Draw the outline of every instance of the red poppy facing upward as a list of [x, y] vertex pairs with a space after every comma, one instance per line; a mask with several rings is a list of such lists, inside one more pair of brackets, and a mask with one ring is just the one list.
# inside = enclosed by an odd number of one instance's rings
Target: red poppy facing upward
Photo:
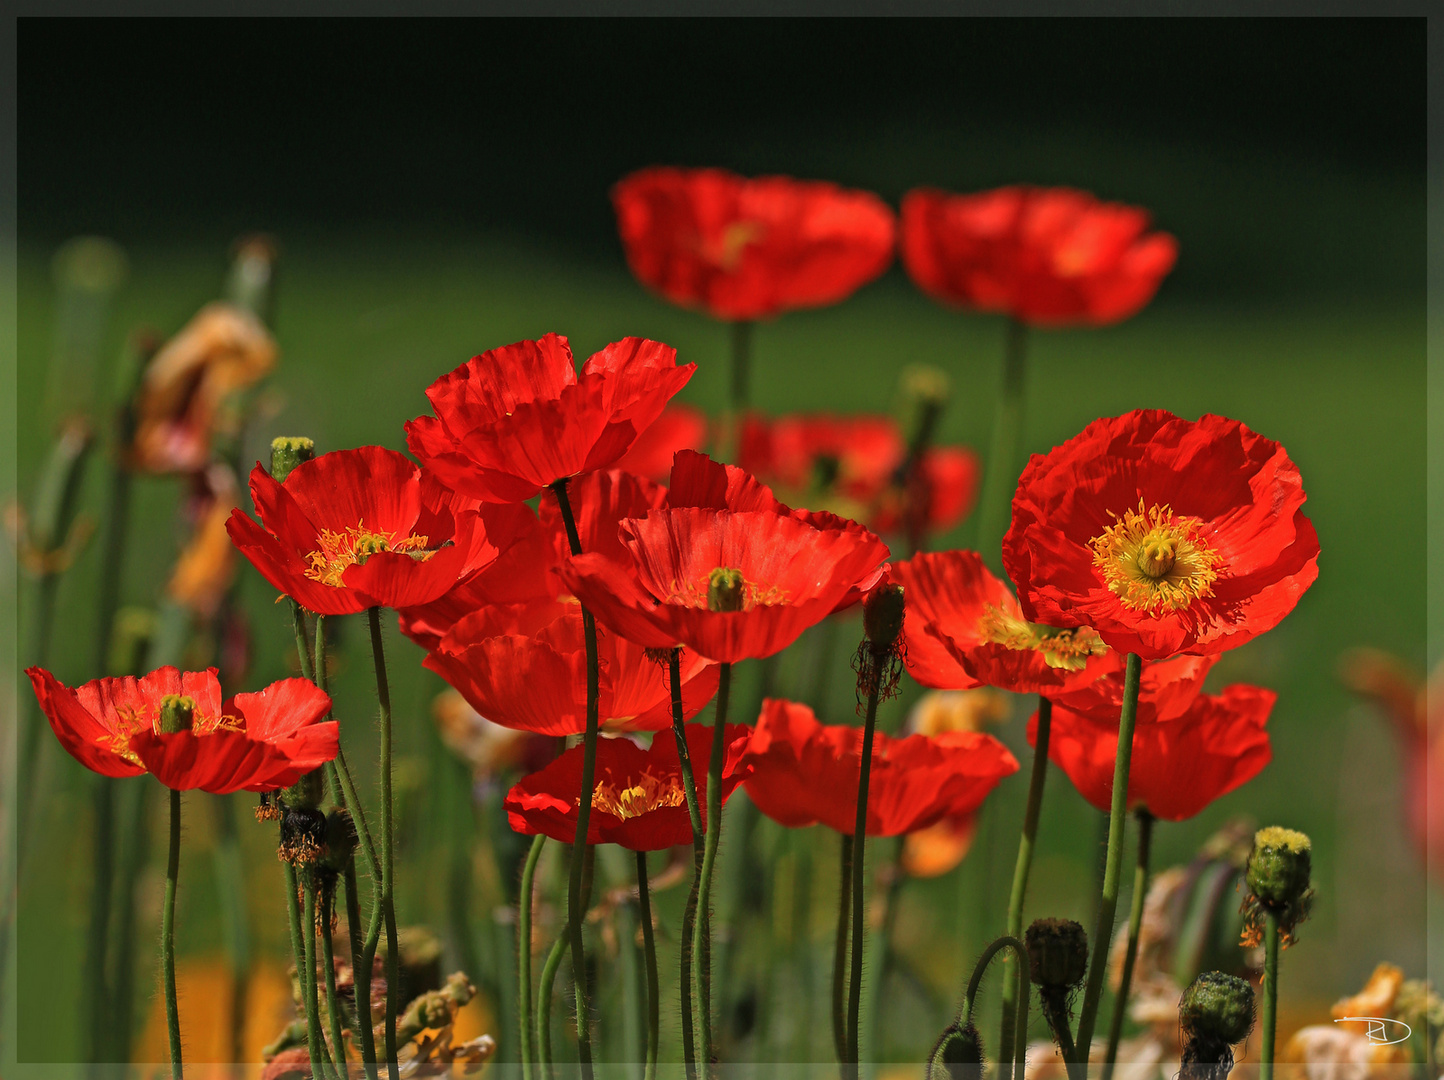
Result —
[[279, 484], [258, 463], [251, 475], [251, 494], [261, 525], [236, 508], [226, 525], [232, 541], [268, 582], [312, 612], [327, 615], [353, 614], [374, 606], [397, 608], [435, 600], [498, 555], [475, 501], [459, 497], [398, 452], [375, 446], [328, 453], [299, 465]]
[[976, 552], [957, 550], [919, 555], [890, 567], [891, 580], [904, 585], [906, 598], [905, 621], [907, 671], [921, 684], [937, 689], [967, 689], [987, 685], [1019, 693], [1038, 693], [1049, 697], [1085, 686], [1120, 665], [1099, 636], [1087, 627], [1065, 630], [1027, 621], [1008, 587], [990, 572]]
[[768, 317], [788, 310], [829, 305], [842, 300], [885, 271], [892, 261], [895, 241], [895, 214], [877, 196], [823, 182], [803, 182], [782, 175], [749, 179], [718, 169], [646, 168], [615, 184], [611, 195], [629, 267], [642, 282], [676, 304], [702, 309], [720, 319], [747, 320]]
[[910, 191], [902, 203], [901, 254], [908, 273], [923, 291], [946, 303], [1006, 313], [1023, 322], [1040, 325], [1109, 324], [1131, 317], [1149, 302], [1176, 260], [1177, 243], [1168, 233], [1148, 232], [1149, 213], [1136, 207], [1102, 202], [1084, 191], [1015, 186], [969, 195], [954, 195], [927, 188]]
[[554, 482], [610, 466], [623, 456], [690, 378], [696, 365], [677, 366], [673, 347], [636, 337], [613, 343], [588, 359], [579, 376], [566, 337], [549, 333], [541, 339], [517, 343], [485, 352], [433, 383], [426, 392], [436, 415], [418, 417], [406, 425], [408, 449], [448, 486], [486, 502], [523, 502]]
[[[779, 699], [767, 699], [764, 704], [745, 761], [754, 768], [745, 784], [750, 798], [762, 813], [788, 828], [821, 823], [845, 835], [854, 832], [863, 730], [858, 727], [820, 724], [808, 706]], [[960, 818], [974, 813], [999, 780], [1019, 769], [1015, 757], [991, 735], [957, 730], [935, 736], [914, 735], [899, 739], [878, 733], [874, 737], [866, 835], [897, 836], [930, 826], [946, 817]]]
[[[1265, 725], [1277, 696], [1273, 691], [1245, 685], [1230, 685], [1218, 696], [1200, 695], [1183, 715], [1170, 721], [1138, 722], [1134, 732], [1127, 802], [1129, 809], [1143, 809], [1163, 820], [1180, 821], [1198, 814], [1210, 803], [1256, 776], [1272, 757]], [[1110, 809], [1118, 738], [1118, 721], [1096, 721], [1057, 706], [1053, 707], [1048, 758], [1066, 773], [1085, 800], [1104, 812]], [[1029, 721], [1028, 736], [1030, 744], [1036, 743], [1036, 715]]]
[[[586, 842], [591, 844], [614, 843], [634, 851], [651, 851], [692, 843], [693, 836], [674, 737], [662, 733], [646, 751], [627, 738], [602, 738], [597, 743], [595, 786]], [[543, 835], [570, 844], [576, 836], [584, 747], [576, 746], [542, 769], [523, 778], [507, 794], [504, 804], [512, 830], [525, 835]], [[723, 805], [752, 769], [744, 760], [752, 729], [742, 725], [727, 725], [723, 736], [726, 743], [721, 796]], [[694, 761], [707, 761], [713, 737], [711, 727], [697, 725], [687, 728], [689, 757]], [[708, 776], [705, 769], [696, 772], [695, 784], [705, 827]]]
[[1210, 414], [1189, 422], [1162, 410], [1142, 410], [1095, 422], [1047, 455], [1034, 455], [1022, 474], [1012, 506], [1012, 524], [1003, 542], [1004, 565], [1019, 590], [1019, 601], [1027, 619], [1060, 627], [1091, 626], [1113, 649], [1160, 660], [1178, 653], [1213, 654], [1240, 645], [1280, 623], [1317, 576], [1318, 538], [1301, 508], [1306, 498], [1298, 470], [1281, 445], [1258, 435], [1239, 422]]
[[[331, 708], [330, 697], [306, 679], [284, 679], [259, 692], [239, 694], [223, 703], [216, 668], [194, 674], [165, 666], [142, 677], [103, 678], [72, 688], [64, 686], [50, 672], [34, 666], [26, 671], [41, 707], [61, 744], [82, 765], [105, 776], [126, 777], [151, 772], [162, 784], [176, 790], [199, 789], [222, 795], [238, 791], [268, 792], [283, 789], [336, 756], [338, 748], [337, 723], [321, 720]], [[187, 699], [191, 712], [189, 729], [163, 733], [159, 727], [162, 703], [169, 695]]]

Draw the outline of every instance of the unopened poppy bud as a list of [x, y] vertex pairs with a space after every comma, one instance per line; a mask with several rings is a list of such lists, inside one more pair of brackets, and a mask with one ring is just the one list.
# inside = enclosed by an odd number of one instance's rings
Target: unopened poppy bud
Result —
[[888, 652], [901, 634], [904, 617], [904, 588], [901, 584], [890, 583], [878, 586], [868, 593], [864, 601], [864, 628], [865, 634], [874, 651], [878, 653]]
[[941, 369], [930, 365], [914, 364], [903, 369], [900, 378], [900, 386], [903, 394], [921, 404], [943, 405], [950, 395], [951, 381], [946, 373]]
[[329, 867], [339, 870], [343, 869], [353, 854], [358, 842], [358, 835], [353, 819], [345, 808], [337, 808], [327, 815], [325, 837], [326, 856], [325, 861]]
[[943, 1033], [929, 1058], [928, 1080], [978, 1080], [981, 1076], [984, 1059], [984, 1052], [980, 1034], [972, 1023], [961, 1023], [955, 1020]]
[[278, 483], [283, 483], [292, 471], [301, 463], [312, 460], [316, 454], [313, 440], [303, 437], [276, 437], [271, 444], [271, 475]]
[[745, 584], [741, 569], [717, 568], [710, 573], [708, 588], [708, 611], [716, 613], [740, 612], [743, 608]]
[[1190, 1037], [1203, 1039], [1213, 1043], [1232, 1046], [1243, 1042], [1252, 1030], [1255, 1017], [1255, 997], [1248, 980], [1216, 971], [1201, 973], [1183, 994], [1179, 1008], [1180, 1024]]
[[1049, 918], [1036, 920], [1026, 929], [1025, 942], [1030, 962], [1030, 979], [1044, 991], [1071, 991], [1083, 982], [1087, 972], [1088, 946], [1086, 931], [1080, 924], [1071, 920]]
[[1311, 842], [1304, 833], [1275, 826], [1262, 829], [1255, 834], [1254, 845], [1247, 868], [1247, 881], [1250, 889], [1259, 902], [1270, 908], [1283, 909], [1299, 901], [1309, 889], [1311, 873]]
[[292, 785], [284, 790], [280, 798], [288, 809], [299, 809], [314, 810], [319, 807], [324, 797], [325, 788], [322, 770], [314, 770], [303, 775]]
[[159, 728], [162, 733], [171, 734], [192, 729], [195, 706], [194, 699], [186, 695], [169, 694], [161, 698]]

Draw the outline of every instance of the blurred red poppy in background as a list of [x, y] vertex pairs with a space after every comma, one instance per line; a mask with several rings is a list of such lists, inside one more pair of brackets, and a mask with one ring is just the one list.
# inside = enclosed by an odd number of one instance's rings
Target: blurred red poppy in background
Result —
[[1144, 209], [1101, 201], [1085, 192], [1070, 189], [1015, 186], [961, 196], [923, 187], [907, 193], [901, 207], [901, 254], [908, 273], [923, 291], [946, 303], [1005, 313], [1022, 322], [1039, 325], [1108, 324], [1130, 317], [1147, 304], [1176, 260], [1177, 243], [1170, 234], [1147, 231], [1151, 217]]
[[[1256, 776], [1271, 759], [1271, 747], [1265, 726], [1277, 696], [1272, 690], [1238, 684], [1226, 687], [1220, 695], [1200, 695], [1183, 715], [1168, 721], [1138, 722], [1134, 732], [1127, 798], [1128, 809], [1145, 809], [1155, 817], [1176, 822], [1194, 816], [1215, 800]], [[1118, 737], [1118, 720], [1094, 720], [1057, 706], [1053, 707], [1048, 758], [1066, 773], [1083, 798], [1102, 811], [1110, 810]], [[1028, 733], [1029, 745], [1035, 744], [1037, 716], [1030, 718]]]
[[675, 453], [684, 450], [702, 451], [707, 447], [710, 436], [708, 419], [701, 410], [686, 404], [674, 402], [666, 407], [658, 418], [638, 438], [629, 451], [614, 464], [617, 469], [660, 482], [666, 481], [671, 469]]
[[555, 333], [487, 351], [431, 384], [426, 392], [436, 415], [419, 417], [406, 424], [408, 449], [449, 487], [487, 502], [522, 502], [558, 480], [611, 466], [628, 451], [695, 371], [695, 365], [676, 365], [676, 350], [666, 344], [633, 337], [611, 344], [587, 360], [579, 377], [567, 339]]
[[[34, 692], [58, 739], [70, 755], [87, 768], [107, 776], [124, 777], [152, 773], [163, 785], [176, 790], [199, 789], [218, 794], [242, 791], [266, 792], [282, 789], [336, 756], [339, 732], [335, 721], [321, 721], [331, 708], [331, 698], [307, 679], [283, 679], [258, 692], [239, 694], [223, 703], [216, 668], [201, 672], [182, 672], [168, 665], [141, 677], [102, 678], [71, 688], [60, 683], [50, 672], [35, 666], [27, 670]], [[190, 699], [193, 711], [190, 730], [161, 732], [158, 726], [163, 699], [174, 694]]]
[[1021, 693], [1039, 693], [1049, 697], [1084, 686], [1120, 665], [1097, 634], [1085, 627], [1065, 631], [1027, 621], [1008, 587], [990, 572], [976, 552], [959, 550], [921, 555], [890, 565], [891, 579], [905, 587], [906, 666], [919, 683], [937, 689], [966, 689], [986, 685]]
[[[665, 735], [655, 738], [647, 751], [627, 738], [602, 738], [597, 741], [595, 785], [586, 841], [591, 844], [614, 843], [634, 851], [659, 850], [693, 842], [693, 832], [685, 797], [675, 738]], [[512, 830], [523, 835], [543, 835], [570, 844], [576, 837], [584, 748], [576, 745], [544, 768], [525, 777], [508, 792], [504, 804]], [[753, 732], [745, 725], [727, 725], [723, 734], [725, 746], [721, 796], [723, 805], [752, 769], [743, 758]], [[689, 757], [695, 761], [706, 761], [714, 734], [709, 727], [697, 725], [687, 728]], [[708, 775], [700, 769], [694, 778], [705, 828]]]
[[237, 507], [226, 524], [231, 540], [268, 582], [312, 612], [327, 615], [353, 614], [375, 606], [398, 608], [433, 601], [497, 556], [475, 501], [456, 495], [403, 455], [376, 445], [334, 452], [300, 463], [280, 484], [259, 464], [252, 470], [250, 486], [260, 525]]
[[612, 199], [628, 264], [642, 282], [676, 304], [705, 310], [719, 319], [752, 320], [794, 309], [825, 306], [842, 300], [885, 271], [894, 258], [895, 216], [878, 196], [824, 182], [799, 181], [782, 175], [748, 179], [720, 169], [686, 169], [655, 167], [631, 174], [612, 187]]
[[[754, 770], [745, 784], [750, 798], [762, 813], [788, 828], [822, 823], [840, 833], [851, 834], [855, 828], [863, 730], [859, 727], [820, 724], [808, 706], [780, 699], [765, 700], [746, 758]], [[951, 731], [936, 736], [912, 735], [901, 739], [875, 734], [865, 833], [869, 836], [897, 836], [927, 827], [946, 817], [960, 818], [973, 814], [1000, 779], [1017, 771], [1018, 762], [993, 736], [971, 731]]]
[[1318, 538], [1301, 508], [1306, 498], [1298, 469], [1282, 446], [1229, 419], [1209, 414], [1190, 422], [1163, 410], [1136, 410], [1122, 416], [1098, 420], [1046, 455], [1034, 455], [1021, 477], [1012, 505], [1012, 524], [1003, 541], [1003, 565], [1018, 588], [1020, 606], [1028, 619], [1060, 627], [1091, 626], [1113, 649], [1160, 660], [1177, 653], [1212, 654], [1236, 647], [1279, 624], [1317, 577]]

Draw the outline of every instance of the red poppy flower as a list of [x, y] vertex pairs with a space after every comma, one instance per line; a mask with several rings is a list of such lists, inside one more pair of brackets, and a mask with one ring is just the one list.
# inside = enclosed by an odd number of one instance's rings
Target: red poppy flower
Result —
[[[1273, 691], [1245, 685], [1230, 685], [1219, 695], [1200, 695], [1182, 716], [1169, 721], [1139, 722], [1135, 727], [1128, 787], [1128, 808], [1144, 808], [1156, 817], [1176, 822], [1194, 816], [1213, 801], [1256, 776], [1272, 757], [1265, 725], [1277, 696]], [[1099, 722], [1055, 705], [1052, 716], [1048, 758], [1066, 773], [1085, 800], [1104, 812], [1110, 808], [1118, 735], [1117, 719]], [[1028, 736], [1031, 745], [1036, 739], [1036, 714], [1029, 723]]]
[[1027, 621], [1008, 587], [988, 570], [977, 553], [961, 550], [919, 555], [890, 566], [891, 579], [905, 587], [906, 666], [911, 676], [923, 685], [939, 689], [966, 689], [986, 685], [1021, 693], [1038, 693], [1050, 697], [1088, 684], [1119, 665], [1099, 636], [1086, 627], [1065, 630]]
[[[907, 445], [896, 423], [890, 417], [871, 415], [840, 417], [827, 414], [796, 414], [769, 420], [752, 413], [743, 419], [739, 440], [738, 463], [742, 468], [778, 486], [796, 501], [856, 518], [878, 533], [895, 533], [917, 525], [920, 532], [943, 532], [959, 523], [975, 503], [979, 474], [978, 457], [966, 447], [936, 447], [925, 452], [909, 491], [899, 473], [907, 458]], [[916, 513], [917, 522], [906, 520]]]
[[629, 267], [642, 282], [676, 304], [704, 309], [719, 319], [747, 320], [839, 302], [885, 271], [894, 258], [895, 215], [877, 196], [823, 182], [804, 182], [781, 176], [747, 179], [719, 169], [648, 168], [628, 176], [613, 187], [612, 198]]
[[[788, 828], [822, 823], [840, 833], [851, 834], [855, 827], [863, 731], [858, 727], [820, 724], [808, 706], [780, 699], [766, 699], [745, 760], [754, 767], [745, 784], [750, 798], [762, 813]], [[895, 836], [922, 829], [947, 817], [962, 817], [975, 811], [1000, 779], [1018, 770], [1017, 760], [999, 741], [984, 733], [957, 731], [936, 736], [914, 735], [899, 739], [875, 733], [868, 805], [867, 836]]]
[[374, 606], [400, 607], [433, 601], [497, 556], [477, 501], [458, 496], [400, 454], [376, 445], [325, 454], [298, 466], [280, 484], [258, 463], [251, 473], [250, 489], [261, 525], [236, 508], [226, 524], [231, 540], [268, 582], [313, 612], [326, 615], [352, 614]]
[[485, 352], [430, 385], [426, 392], [436, 415], [419, 417], [406, 424], [408, 448], [450, 488], [489, 502], [522, 502], [558, 480], [610, 466], [628, 451], [695, 371], [695, 365], [676, 366], [676, 350], [664, 344], [635, 337], [613, 343], [588, 359], [579, 377], [567, 338], [553, 333], [535, 341], [524, 341]]
[[[1205, 678], [1219, 658], [1215, 655], [1205, 656], [1180, 655], [1166, 660], [1147, 662], [1143, 665], [1136, 717], [1137, 724], [1173, 720], [1188, 711], [1201, 691]], [[1116, 665], [1111, 671], [1079, 688], [1057, 694], [1053, 699], [1055, 705], [1099, 722], [1118, 724], [1123, 701], [1124, 672]]]
[[[165, 786], [178, 790], [200, 789], [222, 795], [243, 790], [259, 792], [280, 790], [335, 757], [338, 747], [337, 723], [321, 720], [331, 709], [330, 697], [306, 679], [284, 679], [259, 692], [239, 694], [223, 703], [216, 668], [194, 674], [165, 666], [144, 676], [97, 679], [74, 688], [64, 686], [47, 670], [32, 666], [27, 672], [38, 700], [62, 746], [82, 765], [105, 776], [124, 777], [152, 773]], [[157, 727], [163, 697], [182, 694], [195, 702], [191, 730], [163, 734]]]
[[[789, 646], [804, 630], [841, 607], [856, 601], [880, 579], [888, 549], [878, 538], [856, 524], [825, 513], [793, 512], [777, 503], [768, 490], [742, 471], [713, 465], [703, 455], [679, 454], [667, 508], [620, 522], [621, 559], [594, 552], [576, 556], [560, 568], [562, 580], [603, 625], [647, 648], [666, 649], [681, 645], [717, 662], [769, 656]], [[718, 504], [759, 509], [716, 509]]]
[[1177, 653], [1210, 654], [1233, 648], [1278, 625], [1317, 576], [1318, 538], [1301, 508], [1305, 498], [1298, 469], [1282, 447], [1233, 420], [1211, 415], [1189, 422], [1162, 410], [1143, 410], [1095, 422], [1047, 455], [1034, 455], [1022, 474], [1012, 506], [1012, 524], [1003, 542], [1004, 565], [1019, 590], [1019, 602], [1028, 619], [1060, 627], [1092, 626], [1113, 649], [1159, 660]]
[[[692, 842], [692, 830], [674, 738], [665, 734], [655, 737], [648, 751], [626, 738], [604, 738], [597, 741], [596, 782], [586, 841], [591, 844], [614, 843], [635, 851], [659, 850]], [[544, 835], [569, 844], [576, 836], [584, 747], [573, 747], [543, 769], [524, 778], [511, 789], [504, 802], [511, 828], [522, 835]], [[723, 804], [752, 769], [744, 760], [752, 729], [742, 725], [726, 725], [722, 796]], [[709, 755], [714, 731], [709, 727], [695, 725], [687, 729], [689, 757], [694, 761], [706, 761]], [[705, 828], [707, 782], [706, 769], [694, 776]]]
[[689, 405], [673, 402], [667, 406], [657, 420], [642, 433], [627, 453], [615, 463], [617, 469], [660, 482], [667, 480], [676, 452], [684, 450], [702, 451], [709, 441], [709, 429], [707, 417], [702, 411]]
[[969, 195], [954, 195], [931, 189], [915, 189], [902, 202], [901, 249], [907, 272], [924, 292], [947, 303], [1006, 313], [1024, 322], [1042, 325], [1113, 323], [1132, 316], [1148, 303], [1176, 261], [1177, 243], [1168, 233], [1148, 232], [1149, 214], [1140, 208], [1102, 202], [1084, 191], [1015, 186]]

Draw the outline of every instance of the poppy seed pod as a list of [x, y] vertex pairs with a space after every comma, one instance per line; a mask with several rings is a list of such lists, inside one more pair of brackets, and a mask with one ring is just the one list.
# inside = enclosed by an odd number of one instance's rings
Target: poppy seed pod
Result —
[[289, 809], [315, 810], [319, 807], [324, 797], [325, 786], [322, 771], [318, 769], [304, 774], [293, 784], [282, 792], [279, 800]]
[[1255, 995], [1247, 980], [1217, 971], [1201, 973], [1182, 995], [1179, 1008], [1180, 1023], [1191, 1039], [1201, 1039], [1231, 1047], [1244, 1041], [1252, 1029], [1255, 1017]]
[[930, 1055], [927, 1080], [977, 1080], [981, 1077], [985, 1056], [980, 1034], [973, 1024], [954, 1021], [943, 1033]]
[[333, 809], [327, 816], [325, 831], [325, 864], [334, 871], [343, 870], [355, 850], [359, 839], [352, 815], [344, 808]]
[[165, 734], [174, 734], [192, 729], [196, 703], [193, 697], [176, 694], [166, 694], [161, 699], [159, 718], [159, 730]]
[[1025, 942], [1030, 962], [1030, 979], [1043, 993], [1072, 990], [1081, 984], [1087, 974], [1088, 946], [1086, 931], [1080, 924], [1071, 920], [1049, 918], [1036, 920], [1026, 929]]
[[314, 441], [304, 437], [276, 437], [271, 444], [271, 475], [278, 482], [282, 483], [299, 464], [313, 459], [315, 455]]
[[1256, 834], [1247, 869], [1247, 881], [1251, 891], [1261, 904], [1278, 911], [1298, 902], [1309, 889], [1311, 873], [1311, 843], [1306, 834], [1276, 826], [1260, 829]]
[[745, 583], [741, 569], [716, 568], [709, 575], [707, 602], [708, 612], [719, 613], [739, 612], [743, 609], [745, 593]]
[[903, 585], [887, 582], [869, 592], [864, 601], [864, 632], [874, 651], [880, 653], [890, 651], [902, 632], [905, 606]]

